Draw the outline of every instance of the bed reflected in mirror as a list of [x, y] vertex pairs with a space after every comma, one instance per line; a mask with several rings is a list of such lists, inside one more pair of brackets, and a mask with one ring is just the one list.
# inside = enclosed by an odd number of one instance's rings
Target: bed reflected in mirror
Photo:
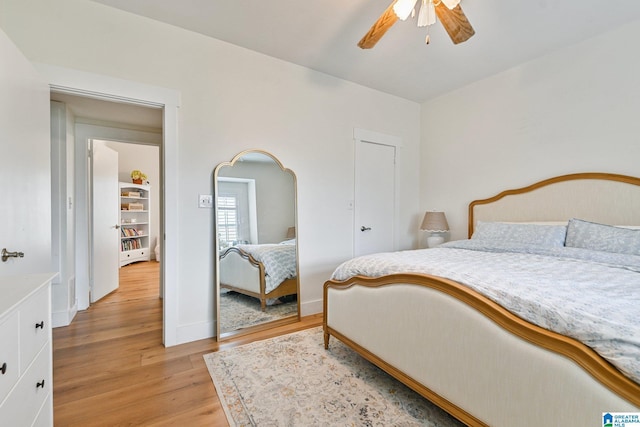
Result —
[[285, 167], [272, 155], [263, 151], [253, 150], [240, 153], [230, 161], [218, 165], [214, 172], [215, 233], [216, 321], [216, 336], [218, 340], [248, 332], [297, 321], [299, 316], [298, 250], [296, 232], [297, 215], [296, 202], [296, 178], [294, 173]]

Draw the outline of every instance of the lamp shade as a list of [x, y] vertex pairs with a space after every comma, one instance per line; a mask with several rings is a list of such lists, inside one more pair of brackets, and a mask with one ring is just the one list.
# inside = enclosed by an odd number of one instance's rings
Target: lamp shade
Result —
[[434, 232], [445, 232], [449, 231], [449, 226], [444, 212], [427, 211], [422, 222], [420, 229], [425, 231]]

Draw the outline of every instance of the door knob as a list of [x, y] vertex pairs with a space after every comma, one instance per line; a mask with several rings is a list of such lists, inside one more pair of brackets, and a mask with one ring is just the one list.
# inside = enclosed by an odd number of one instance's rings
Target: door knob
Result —
[[3, 248], [1, 254], [1, 259], [4, 263], [5, 262], [11, 257], [20, 258], [24, 257], [24, 253], [22, 252], [14, 251], [16, 252], [10, 252], [5, 248]]
[[120, 227], [117, 223], [114, 227], [115, 229], [119, 229]]
[[371, 229], [371, 227], [368, 227], [362, 226], [360, 230], [363, 232], [368, 231], [372, 230]]

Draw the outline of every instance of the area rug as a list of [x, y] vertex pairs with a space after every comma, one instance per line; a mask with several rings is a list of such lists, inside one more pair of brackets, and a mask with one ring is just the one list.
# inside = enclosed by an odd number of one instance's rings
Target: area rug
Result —
[[297, 315], [297, 301], [293, 301], [274, 305], [267, 306], [264, 312], [262, 312], [259, 299], [248, 296], [221, 288], [220, 297], [220, 308], [221, 330], [223, 332], [233, 331], [268, 322], [277, 320]]
[[204, 358], [230, 425], [235, 426], [410, 426], [456, 427], [463, 425], [446, 413], [375, 366], [334, 338], [330, 341], [330, 350], [324, 350], [322, 327], [311, 329], [208, 354]]

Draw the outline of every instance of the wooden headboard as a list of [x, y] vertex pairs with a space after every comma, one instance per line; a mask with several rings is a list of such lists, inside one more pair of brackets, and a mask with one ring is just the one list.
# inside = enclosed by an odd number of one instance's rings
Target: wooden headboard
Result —
[[506, 190], [490, 198], [472, 201], [469, 205], [469, 238], [473, 233], [475, 225], [478, 221], [533, 222], [567, 221], [572, 218], [614, 225], [640, 225], [640, 178], [608, 173], [577, 173], [550, 178], [522, 188]]

